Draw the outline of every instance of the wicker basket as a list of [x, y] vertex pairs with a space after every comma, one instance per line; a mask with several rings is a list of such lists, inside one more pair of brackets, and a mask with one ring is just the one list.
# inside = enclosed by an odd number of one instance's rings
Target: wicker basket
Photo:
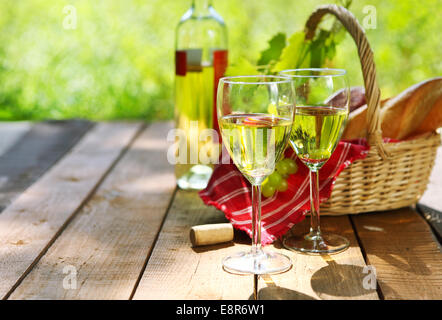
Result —
[[390, 210], [415, 204], [425, 191], [435, 159], [438, 146], [442, 143], [439, 134], [435, 132], [429, 137], [395, 143], [383, 144], [380, 120], [380, 91], [376, 79], [376, 71], [372, 52], [364, 31], [353, 14], [341, 6], [331, 5], [317, 7], [306, 23], [306, 39], [312, 39], [315, 33], [316, 28], [323, 16], [328, 13], [333, 14], [343, 25], [350, 34], [356, 43], [362, 68], [368, 109], [367, 114], [368, 141], [370, 146], [370, 150], [366, 158], [355, 162], [341, 173], [335, 183], [331, 196], [326, 203], [321, 204], [321, 215], [327, 215], [355, 214], [364, 212]]

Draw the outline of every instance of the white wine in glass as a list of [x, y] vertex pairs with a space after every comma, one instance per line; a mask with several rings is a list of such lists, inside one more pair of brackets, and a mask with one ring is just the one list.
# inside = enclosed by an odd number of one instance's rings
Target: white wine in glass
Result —
[[217, 104], [218, 120], [223, 142], [237, 168], [252, 185], [252, 210], [251, 214], [252, 234], [252, 246], [249, 251], [236, 253], [223, 259], [223, 266], [226, 271], [234, 273], [259, 275], [279, 273], [289, 270], [291, 266], [291, 261], [287, 256], [278, 253], [263, 251], [261, 244], [261, 183], [274, 171], [276, 163], [282, 155], [288, 143], [293, 125], [294, 109], [294, 94], [292, 82], [289, 78], [278, 76], [240, 76], [222, 78], [219, 83]]
[[263, 183], [261, 182], [275, 170], [275, 159], [280, 158], [282, 152], [287, 144], [290, 134], [292, 126], [292, 119], [288, 119], [272, 115], [258, 114], [235, 114], [224, 116], [220, 121], [220, 125], [223, 139], [231, 157], [238, 168], [247, 178], [252, 184]]
[[347, 120], [350, 96], [350, 92], [346, 76], [346, 71], [341, 69], [295, 69], [281, 71], [280, 74], [291, 78], [295, 87], [296, 95], [296, 113], [290, 140], [291, 145], [299, 158], [310, 170], [310, 184], [311, 224], [309, 233], [301, 236], [288, 236], [284, 238], [283, 245], [290, 250], [315, 254], [328, 254], [341, 252], [349, 246], [348, 240], [341, 236], [322, 232], [320, 226], [319, 199], [319, 171], [331, 156], [339, 142]]
[[298, 157], [310, 167], [320, 169], [330, 157], [337, 145], [345, 122], [347, 118], [347, 113], [346, 109], [333, 107], [321, 106], [301, 106], [296, 108], [296, 121], [294, 122], [290, 142]]

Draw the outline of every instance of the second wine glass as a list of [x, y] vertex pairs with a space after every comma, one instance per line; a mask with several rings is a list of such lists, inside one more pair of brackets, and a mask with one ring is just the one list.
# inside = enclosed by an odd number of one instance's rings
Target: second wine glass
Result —
[[288, 143], [293, 123], [295, 100], [292, 81], [288, 78], [279, 76], [240, 76], [223, 78], [219, 81], [217, 104], [218, 120], [223, 142], [237, 168], [252, 185], [252, 198], [251, 219], [241, 223], [252, 223], [252, 247], [250, 251], [237, 253], [224, 259], [223, 266], [225, 270], [233, 273], [256, 274], [269, 274], [283, 272], [291, 268], [291, 261], [287, 256], [274, 252], [265, 252], [261, 246], [261, 183], [275, 170], [275, 164], [282, 155]]
[[345, 69], [302, 69], [284, 70], [279, 74], [291, 77], [295, 86], [296, 96], [296, 114], [290, 140], [291, 145], [299, 158], [310, 170], [310, 185], [311, 223], [310, 232], [303, 236], [293, 236], [285, 237], [283, 243], [285, 247], [291, 250], [307, 253], [326, 254], [341, 252], [349, 246], [348, 240], [342, 236], [322, 232], [320, 226], [319, 198], [320, 196], [319, 171], [331, 156], [340, 140], [348, 115], [350, 93]]

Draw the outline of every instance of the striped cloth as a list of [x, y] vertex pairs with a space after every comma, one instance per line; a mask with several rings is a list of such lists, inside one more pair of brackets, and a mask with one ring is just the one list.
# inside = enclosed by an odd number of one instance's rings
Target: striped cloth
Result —
[[[309, 169], [297, 158], [291, 147], [286, 149], [285, 158], [297, 159], [298, 171], [294, 174], [290, 175], [287, 180], [289, 186], [286, 192], [277, 192], [271, 197], [262, 199], [262, 231], [261, 235], [262, 245], [267, 245], [283, 235], [295, 224], [303, 220], [310, 207]], [[251, 185], [243, 176], [232, 162], [222, 158], [221, 164], [217, 164], [207, 187], [199, 192], [199, 195], [206, 205], [211, 205], [222, 211], [235, 228], [245, 231], [251, 238], [251, 213], [252, 209], [251, 196]], [[364, 138], [350, 141], [340, 141], [335, 151], [327, 162], [319, 172], [320, 202], [324, 202], [330, 197], [334, 182], [341, 171], [347, 167], [355, 160], [365, 158], [370, 148]], [[223, 152], [224, 156], [228, 156], [227, 152]]]

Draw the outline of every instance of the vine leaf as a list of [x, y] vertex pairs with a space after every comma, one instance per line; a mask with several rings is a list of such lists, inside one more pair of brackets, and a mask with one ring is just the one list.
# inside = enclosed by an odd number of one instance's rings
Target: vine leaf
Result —
[[305, 35], [303, 31], [299, 31], [292, 34], [288, 41], [288, 44], [282, 51], [279, 61], [275, 65], [272, 70], [272, 72], [278, 72], [283, 70], [288, 69], [298, 68], [302, 66], [304, 61], [308, 45], [308, 42], [304, 42]]
[[270, 39], [268, 43], [269, 47], [265, 50], [261, 52], [261, 54], [260, 58], [257, 63], [260, 66], [268, 65], [279, 60], [280, 57], [282, 52], [286, 45], [286, 35], [282, 32], [278, 33]]

